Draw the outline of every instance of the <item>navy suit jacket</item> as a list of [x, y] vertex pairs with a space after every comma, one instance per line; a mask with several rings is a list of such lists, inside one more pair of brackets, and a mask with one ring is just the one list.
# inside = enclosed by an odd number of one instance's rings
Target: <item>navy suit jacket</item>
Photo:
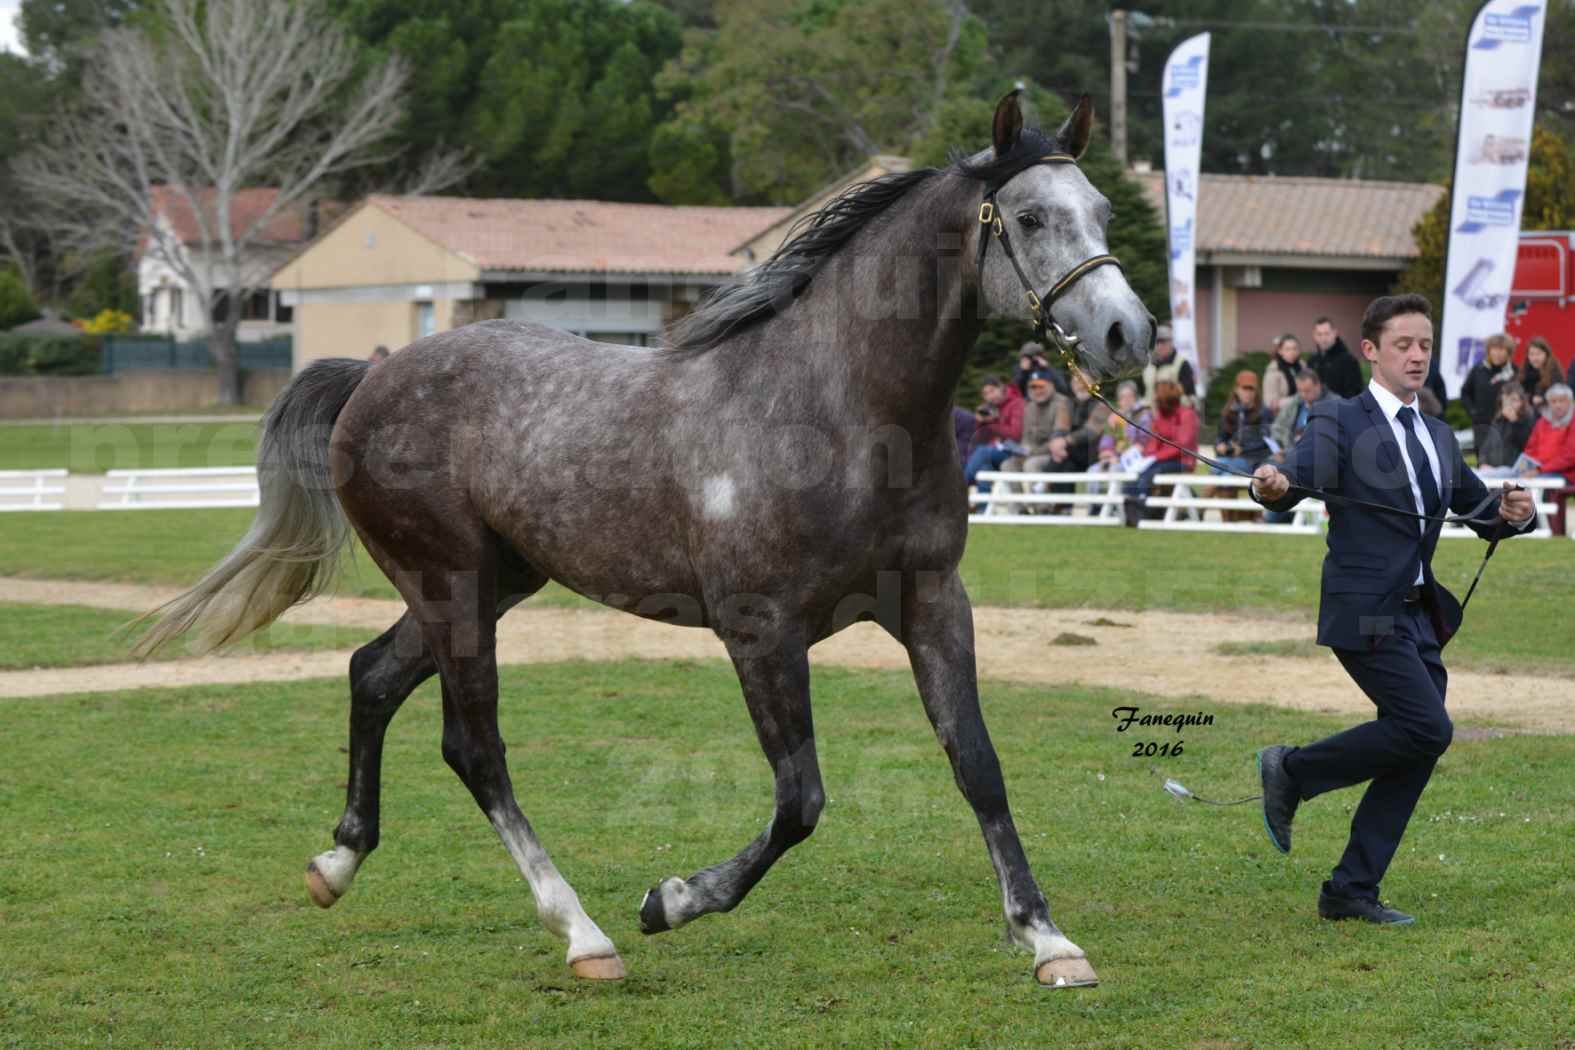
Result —
[[[1359, 650], [1372, 648], [1393, 632], [1395, 618], [1403, 614], [1404, 595], [1416, 581], [1419, 564], [1423, 578], [1423, 597], [1441, 646], [1458, 630], [1462, 616], [1458, 600], [1435, 579], [1431, 563], [1442, 525], [1430, 522], [1424, 533], [1416, 519], [1331, 501], [1328, 549], [1323, 568], [1317, 644]], [[1412, 512], [1419, 512], [1393, 430], [1370, 390], [1354, 398], [1323, 401], [1313, 405], [1306, 430], [1280, 469], [1293, 483]], [[1438, 455], [1442, 478], [1441, 496], [1445, 507], [1456, 514], [1472, 511], [1490, 494], [1486, 486], [1465, 464], [1452, 430], [1440, 420], [1421, 414]], [[1470, 525], [1483, 539], [1517, 534], [1514, 526]], [[1258, 501], [1271, 510], [1286, 511], [1306, 497], [1293, 491], [1280, 501]], [[1496, 497], [1478, 516], [1497, 515], [1499, 501]]]

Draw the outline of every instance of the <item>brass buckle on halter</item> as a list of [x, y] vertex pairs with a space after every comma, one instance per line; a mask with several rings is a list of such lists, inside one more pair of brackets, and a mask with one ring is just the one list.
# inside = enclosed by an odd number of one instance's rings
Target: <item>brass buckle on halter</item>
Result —
[[994, 206], [992, 201], [985, 201], [981, 203], [979, 214], [979, 221], [981, 225], [991, 225], [994, 218]]
[[1026, 297], [1030, 307], [1037, 318], [1041, 312], [1041, 301], [1035, 292], [1031, 289], [1026, 289]]

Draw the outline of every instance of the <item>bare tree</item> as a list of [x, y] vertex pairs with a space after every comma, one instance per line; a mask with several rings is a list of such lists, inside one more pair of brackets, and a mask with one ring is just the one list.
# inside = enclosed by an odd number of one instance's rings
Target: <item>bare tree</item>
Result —
[[[394, 152], [389, 139], [403, 115], [407, 70], [396, 58], [363, 69], [356, 43], [332, 21], [322, 0], [157, 0], [152, 30], [121, 28], [104, 33], [92, 50], [81, 104], [59, 118], [47, 141], [18, 162], [19, 176], [35, 196], [49, 205], [52, 231], [76, 248], [127, 248], [136, 243], [167, 265], [193, 290], [210, 328], [210, 346], [219, 370], [221, 403], [237, 403], [241, 396], [235, 341], [243, 304], [266, 280], [278, 259], [269, 232], [286, 214], [302, 211], [327, 188], [324, 182], [352, 169], [389, 160]], [[237, 194], [259, 186], [278, 190], [264, 208], [237, 209]], [[193, 246], [184, 245], [168, 213], [173, 208], [196, 230]], [[428, 170], [464, 173], [442, 159]]]

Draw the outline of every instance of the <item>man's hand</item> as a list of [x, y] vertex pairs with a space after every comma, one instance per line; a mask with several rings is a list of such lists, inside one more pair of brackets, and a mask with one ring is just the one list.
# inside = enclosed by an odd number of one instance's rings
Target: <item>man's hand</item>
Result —
[[1288, 493], [1290, 486], [1289, 478], [1271, 464], [1264, 464], [1254, 471], [1252, 489], [1261, 500], [1272, 503], [1282, 498]]
[[1534, 513], [1535, 507], [1533, 498], [1530, 492], [1514, 486], [1507, 480], [1504, 485], [1504, 492], [1499, 509], [1501, 519], [1512, 524], [1518, 524], [1524, 522]]
[[1054, 462], [1060, 463], [1066, 460], [1068, 456], [1068, 443], [1066, 437], [1055, 437], [1048, 442], [1048, 451]]

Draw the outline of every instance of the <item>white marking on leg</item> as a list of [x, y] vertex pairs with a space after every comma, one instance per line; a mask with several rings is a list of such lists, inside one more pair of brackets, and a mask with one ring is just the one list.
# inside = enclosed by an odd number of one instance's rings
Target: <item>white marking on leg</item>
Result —
[[517, 826], [505, 815], [494, 813], [489, 818], [531, 888], [537, 907], [538, 916], [549, 932], [570, 942], [565, 961], [573, 963], [576, 959], [617, 955], [614, 944], [584, 911], [574, 890], [561, 875], [540, 843], [524, 826]]
[[669, 928], [676, 929], [695, 918], [700, 913], [701, 903], [684, 880], [677, 877], [671, 877], [662, 881], [659, 887], [659, 891], [663, 912]]
[[1040, 926], [1018, 923], [1012, 917], [1016, 910], [1006, 889], [1007, 881], [1005, 867], [992, 845], [989, 850], [1002, 890], [1003, 910], [1011, 939], [1020, 946], [1033, 952], [1035, 960], [1035, 968], [1050, 960], [1064, 958], [1085, 958], [1085, 952], [1052, 926]]
[[713, 520], [724, 520], [733, 517], [735, 506], [735, 487], [731, 478], [725, 474], [706, 478], [703, 483], [704, 495], [704, 517]]
[[313, 858], [312, 865], [321, 876], [336, 897], [341, 897], [348, 891], [360, 864], [367, 855], [340, 844], [330, 851], [322, 853]]

